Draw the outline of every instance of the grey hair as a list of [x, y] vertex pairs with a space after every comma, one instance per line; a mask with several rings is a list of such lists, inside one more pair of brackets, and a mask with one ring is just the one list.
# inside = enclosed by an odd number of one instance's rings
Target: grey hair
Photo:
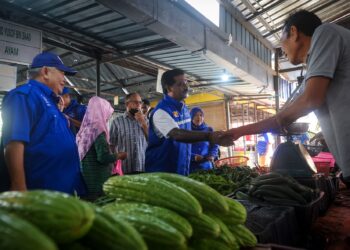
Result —
[[50, 69], [54, 68], [56, 67], [43, 66], [43, 67], [35, 68], [29, 68], [28, 73], [28, 75], [29, 79], [33, 79], [37, 78], [40, 74], [41, 69], [44, 67], [51, 68]]

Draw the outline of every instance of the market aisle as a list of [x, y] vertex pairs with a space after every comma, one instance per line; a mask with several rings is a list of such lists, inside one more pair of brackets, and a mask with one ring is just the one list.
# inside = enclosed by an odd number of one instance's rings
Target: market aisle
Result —
[[313, 233], [320, 236], [325, 239], [327, 243], [325, 248], [328, 250], [350, 250], [350, 190], [345, 188], [345, 186], [341, 186], [341, 189], [336, 198], [334, 202], [331, 206], [324, 217], [319, 217], [315, 224], [313, 228]]

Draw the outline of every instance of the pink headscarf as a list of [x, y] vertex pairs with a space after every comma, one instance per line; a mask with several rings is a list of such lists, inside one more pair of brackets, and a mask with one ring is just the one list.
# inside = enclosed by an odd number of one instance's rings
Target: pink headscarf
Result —
[[113, 109], [108, 101], [100, 97], [94, 96], [89, 101], [86, 112], [83, 119], [81, 126], [78, 133], [76, 137], [76, 141], [78, 148], [80, 160], [82, 160], [96, 139], [101, 133], [105, 133], [108, 145], [109, 143], [109, 131], [107, 125], [107, 121], [111, 116], [114, 110]]

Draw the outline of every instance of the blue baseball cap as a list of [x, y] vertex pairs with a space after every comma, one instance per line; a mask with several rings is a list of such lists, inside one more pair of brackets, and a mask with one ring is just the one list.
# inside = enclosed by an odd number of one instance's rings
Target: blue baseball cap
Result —
[[55, 54], [48, 52], [43, 52], [35, 56], [30, 67], [31, 68], [38, 68], [46, 66], [49, 67], [54, 67], [64, 72], [65, 72], [66, 75], [74, 75], [78, 72], [64, 65], [63, 62], [59, 56]]
[[69, 88], [65, 87], [64, 87], [62, 91], [61, 95], [70, 94], [71, 92]]

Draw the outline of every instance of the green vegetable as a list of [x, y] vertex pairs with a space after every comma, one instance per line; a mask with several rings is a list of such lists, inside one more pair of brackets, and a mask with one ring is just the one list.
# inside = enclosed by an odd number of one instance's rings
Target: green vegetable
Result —
[[204, 214], [199, 215], [201, 216], [196, 217], [192, 216], [188, 218], [188, 219], [192, 226], [193, 230], [193, 235], [195, 238], [208, 237], [215, 238], [219, 236], [220, 232], [220, 227], [218, 223], [210, 217]]
[[46, 235], [33, 225], [26, 221], [20, 218], [5, 211], [0, 211], [0, 249], [13, 250], [56, 250], [57, 248], [54, 242]]
[[218, 239], [204, 238], [201, 239], [193, 239], [193, 240], [190, 245], [191, 248], [197, 250], [231, 250], [235, 249]]
[[215, 213], [216, 216], [220, 218], [228, 225], [237, 224], [241, 224], [245, 223], [247, 216], [247, 212], [244, 206], [239, 202], [230, 198], [225, 197], [225, 199], [229, 206], [229, 212], [226, 214], [219, 214]]
[[233, 249], [239, 249], [239, 246], [237, 241], [234, 236], [230, 231], [226, 225], [221, 219], [214, 215], [210, 214], [209, 215], [220, 227], [220, 233], [218, 239], [219, 239], [223, 242], [224, 242], [228, 245]]
[[184, 189], [168, 181], [155, 177], [143, 175], [127, 175], [125, 176], [118, 176], [112, 177], [105, 182], [103, 188], [106, 194], [111, 197], [120, 198], [124, 200], [145, 203], [170, 209], [185, 215], [190, 215], [197, 216], [201, 214], [202, 208], [197, 199]]
[[212, 188], [200, 182], [193, 179], [176, 174], [164, 173], [154, 173], [152, 175], [173, 183], [185, 189], [195, 197], [201, 204], [204, 209], [211, 211], [211, 210], [223, 212], [228, 212], [228, 206], [225, 201], [222, 195]]
[[112, 216], [100, 208], [95, 208], [95, 218], [92, 227], [82, 240], [86, 246], [92, 247], [94, 249], [100, 249], [121, 250], [125, 249], [146, 250], [147, 248], [146, 244], [143, 239], [141, 235], [128, 223], [119, 218]]
[[174, 227], [157, 217], [157, 215], [143, 214], [141, 213], [137, 214], [131, 213], [121, 210], [113, 210], [108, 209], [106, 211], [117, 218], [125, 220], [133, 225], [136, 229], [143, 237], [150, 249], [159, 249], [163, 248], [184, 249], [186, 248], [186, 239], [184, 235]]
[[188, 220], [174, 212], [168, 209], [141, 203], [118, 202], [116, 203], [110, 203], [102, 208], [106, 211], [122, 211], [127, 212], [131, 215], [146, 214], [155, 216], [160, 219], [164, 221], [175, 228], [183, 234], [184, 236], [188, 238], [192, 236], [192, 227]]
[[71, 196], [62, 193], [49, 191], [39, 191], [17, 192], [13, 191], [0, 194], [0, 208], [16, 215], [30, 222], [53, 239], [58, 243], [68, 243], [80, 238], [88, 232], [92, 225], [95, 215], [93, 209], [88, 203], [79, 200]]
[[231, 233], [234, 235], [238, 242], [241, 247], [252, 247], [256, 246], [257, 242], [257, 240], [254, 234], [247, 228], [243, 225], [230, 225], [228, 227]]

